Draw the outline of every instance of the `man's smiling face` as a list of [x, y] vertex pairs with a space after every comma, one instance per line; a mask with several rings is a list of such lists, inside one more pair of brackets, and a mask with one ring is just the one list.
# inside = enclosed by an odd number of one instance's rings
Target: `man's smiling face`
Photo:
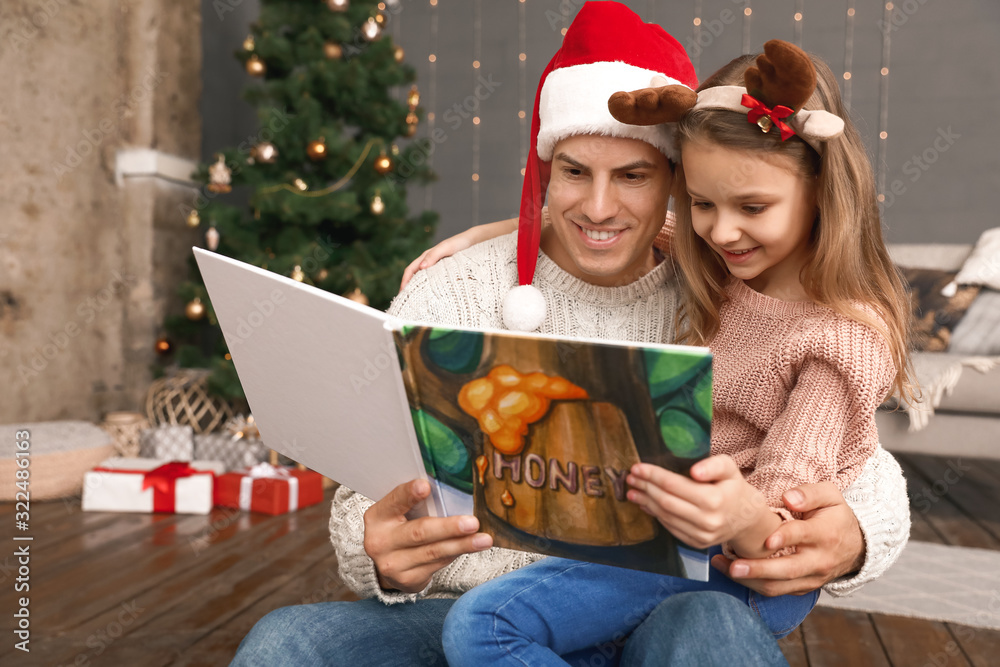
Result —
[[664, 224], [673, 175], [669, 160], [652, 145], [636, 139], [586, 135], [578, 135], [561, 140], [555, 145], [548, 194], [548, 205], [551, 222], [542, 235], [541, 247], [549, 257], [570, 274], [591, 284], [603, 286], [625, 285], [635, 281], [655, 267], [652, 242]]

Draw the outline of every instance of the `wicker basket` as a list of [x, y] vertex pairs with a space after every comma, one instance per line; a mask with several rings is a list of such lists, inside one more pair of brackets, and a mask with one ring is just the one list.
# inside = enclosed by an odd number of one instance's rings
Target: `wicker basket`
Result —
[[207, 384], [210, 371], [202, 369], [180, 369], [172, 375], [154, 381], [149, 390], [146, 403], [146, 416], [154, 427], [162, 424], [177, 425], [190, 425], [196, 434], [212, 432], [221, 428], [234, 414], [233, 406], [226, 401], [208, 393]]

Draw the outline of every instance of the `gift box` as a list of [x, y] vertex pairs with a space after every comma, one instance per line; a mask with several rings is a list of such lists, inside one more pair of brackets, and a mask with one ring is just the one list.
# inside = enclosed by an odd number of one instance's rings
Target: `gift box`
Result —
[[140, 437], [140, 447], [139, 456], [143, 458], [156, 459], [164, 461], [191, 461], [194, 457], [193, 428], [188, 425], [161, 425], [160, 427], [143, 430]]
[[248, 468], [256, 464], [267, 460], [270, 450], [258, 438], [237, 438], [227, 433], [213, 433], [194, 435], [194, 460], [215, 460], [222, 461], [225, 466], [226, 471]]
[[313, 471], [272, 466], [267, 463], [260, 463], [248, 469], [230, 472], [219, 476], [215, 479], [215, 505], [223, 507], [229, 507], [275, 515], [293, 511], [321, 502], [323, 497], [322, 476]]
[[223, 463], [216, 461], [202, 461], [191, 463], [178, 461], [168, 462], [154, 459], [132, 458], [111, 458], [84, 475], [82, 509], [86, 511], [153, 512], [196, 514], [208, 514], [213, 505], [214, 477], [224, 472]]

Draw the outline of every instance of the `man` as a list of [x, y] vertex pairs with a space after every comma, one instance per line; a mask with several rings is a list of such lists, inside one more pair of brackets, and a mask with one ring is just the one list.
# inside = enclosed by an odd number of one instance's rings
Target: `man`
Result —
[[[648, 342], [672, 341], [676, 315], [676, 285], [671, 266], [651, 248], [666, 216], [672, 177], [673, 136], [663, 127], [622, 126], [609, 115], [606, 99], [616, 91], [648, 87], [654, 76], [695, 88], [694, 70], [679, 44], [657, 26], [647, 25], [621, 4], [606, 2], [584, 5], [540, 82], [533, 121], [532, 144], [522, 198], [519, 233], [484, 242], [417, 274], [389, 308], [395, 316], [455, 326], [537, 329], [544, 333]], [[443, 664], [439, 632], [453, 599], [474, 586], [539, 559], [537, 554], [493, 548], [473, 516], [407, 520], [406, 513], [430, 494], [429, 485], [423, 480], [403, 484], [375, 503], [343, 487], [336, 493], [330, 527], [343, 581], [365, 601], [282, 608], [263, 618], [245, 640], [233, 664], [333, 664]], [[714, 564], [745, 585], [770, 595], [811, 590], [837, 578], [826, 590], [842, 594], [881, 574], [905, 544], [909, 524], [905, 488], [899, 468], [888, 454], [879, 452], [844, 499], [832, 484], [807, 485], [784, 496], [790, 509], [803, 512], [806, 520], [786, 523], [768, 540], [768, 548], [798, 545], [798, 554], [778, 559], [718, 561]], [[672, 664], [778, 664], [784, 661], [771, 635], [746, 605], [732, 605], [732, 599], [708, 594], [670, 598], [659, 605], [625, 644], [623, 664], [646, 664], [669, 656]], [[573, 664], [597, 655], [617, 659], [622, 646], [598, 646], [586, 655], [563, 656]], [[547, 191], [548, 210], [541, 209]]]

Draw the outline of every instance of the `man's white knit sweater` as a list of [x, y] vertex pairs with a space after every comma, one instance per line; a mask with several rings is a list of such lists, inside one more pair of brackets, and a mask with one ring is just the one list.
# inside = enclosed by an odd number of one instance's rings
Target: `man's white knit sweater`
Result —
[[[541, 328], [541, 333], [642, 342], [672, 342], [677, 307], [675, 278], [669, 261], [664, 261], [636, 282], [620, 287], [598, 287], [577, 279], [540, 252], [533, 285], [545, 296], [547, 317]], [[501, 304], [506, 292], [517, 283], [516, 232], [475, 246], [416, 274], [405, 290], [394, 300], [388, 312], [398, 317], [446, 325], [502, 329]], [[421, 597], [455, 597], [483, 582], [533, 562], [543, 556], [495, 547], [483, 552], [463, 555], [435, 574], [430, 584], [419, 595], [385, 591], [379, 586], [373, 562], [365, 552], [363, 514], [374, 502], [341, 486], [333, 501], [330, 529], [343, 581], [362, 598], [377, 597], [385, 603], [413, 601]], [[867, 463], [860, 477], [843, 495], [859, 520], [867, 545], [865, 565], [857, 575], [830, 583], [825, 589], [833, 595], [846, 595], [879, 576], [896, 560], [909, 534], [909, 512], [905, 486], [900, 467], [889, 454], [880, 449]]]

